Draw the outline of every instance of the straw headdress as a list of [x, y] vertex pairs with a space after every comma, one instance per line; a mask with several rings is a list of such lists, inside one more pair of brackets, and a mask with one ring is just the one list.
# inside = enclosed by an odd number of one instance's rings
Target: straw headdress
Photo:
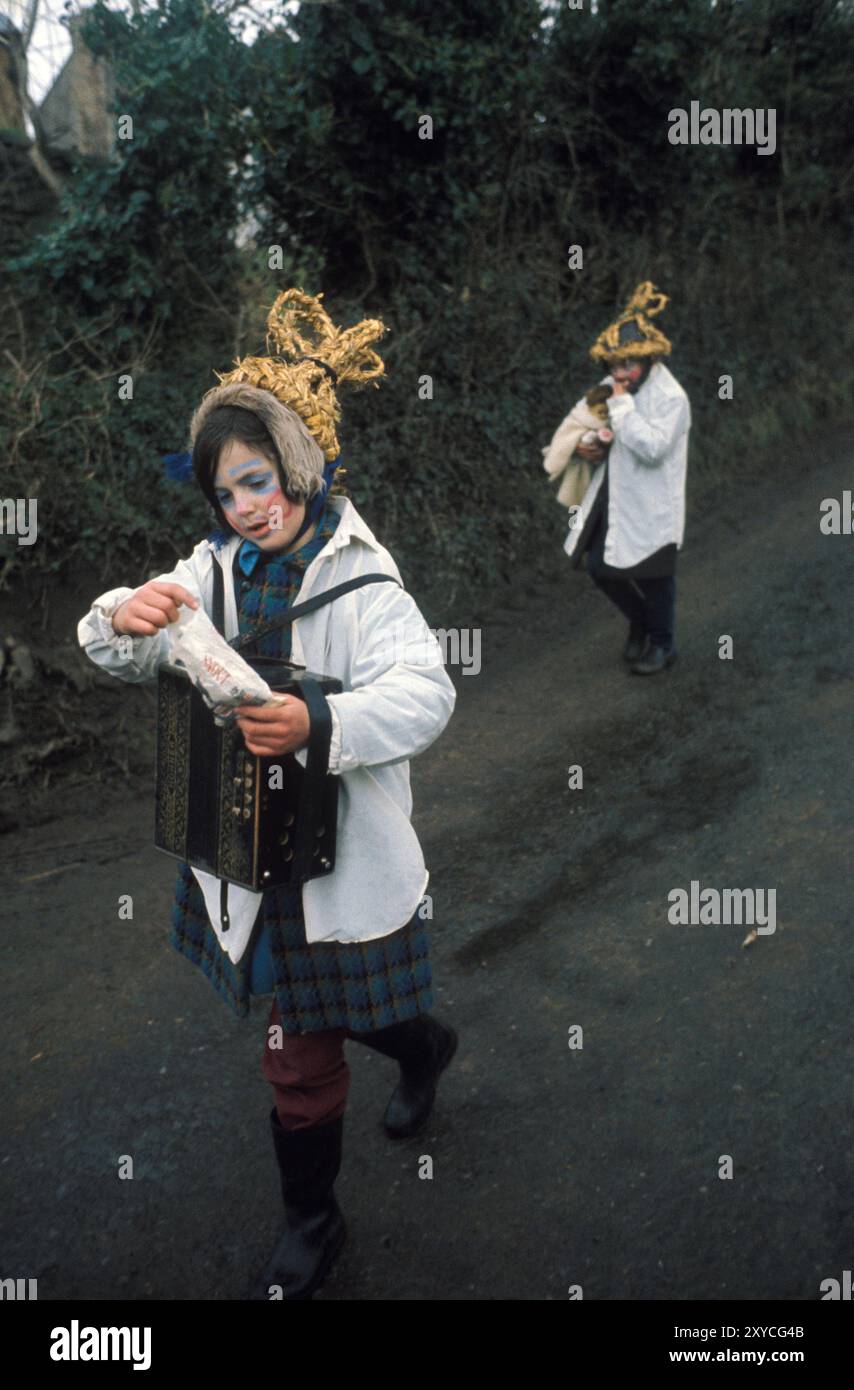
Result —
[[651, 281], [646, 281], [638, 284], [623, 311], [615, 321], [600, 334], [590, 351], [590, 355], [594, 360], [605, 361], [620, 357], [643, 357], [670, 355], [673, 345], [660, 330], [649, 321], [663, 310], [669, 302], [669, 298], [655, 288]]
[[[328, 462], [339, 456], [337, 428], [341, 416], [336, 389], [346, 382], [358, 387], [368, 383], [378, 386], [385, 369], [381, 357], [369, 346], [386, 332], [383, 322], [367, 319], [346, 330], [336, 327], [321, 304], [322, 294], [311, 296], [295, 287], [279, 293], [267, 315], [267, 356], [249, 356], [236, 360], [233, 371], [216, 374], [220, 384], [206, 392], [191, 422], [191, 438], [193, 443], [210, 411], [226, 403], [254, 408], [269, 399], [258, 392], [267, 393], [298, 416]], [[267, 426], [277, 410], [271, 401], [263, 412]]]

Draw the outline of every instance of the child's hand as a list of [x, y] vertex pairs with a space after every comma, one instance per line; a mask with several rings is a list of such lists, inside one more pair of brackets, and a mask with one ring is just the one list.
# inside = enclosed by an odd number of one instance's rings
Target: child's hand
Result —
[[195, 609], [199, 607], [199, 601], [179, 584], [151, 581], [143, 586], [118, 608], [112, 618], [112, 625], [115, 633], [137, 636], [152, 636], [179, 617], [178, 609], [183, 603]]
[[584, 460], [593, 463], [598, 463], [602, 461], [606, 458], [608, 450], [598, 440], [595, 443], [585, 444], [580, 443], [576, 446], [575, 453]]
[[247, 749], [256, 756], [271, 757], [292, 752], [307, 745], [310, 728], [310, 717], [305, 702], [293, 696], [281, 696], [281, 702], [274, 705], [241, 705], [236, 709], [237, 723], [243, 734]]

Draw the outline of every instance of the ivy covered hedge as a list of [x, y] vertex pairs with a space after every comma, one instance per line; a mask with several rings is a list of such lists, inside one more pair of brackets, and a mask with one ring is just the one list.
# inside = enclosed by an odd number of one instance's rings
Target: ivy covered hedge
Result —
[[[348, 0], [347, 5], [307, 4], [246, 42], [241, 8], [198, 0], [141, 0], [135, 14], [94, 6], [85, 37], [117, 74], [117, 115], [132, 132], [106, 163], [77, 165], [55, 223], [7, 266], [0, 324], [4, 496], [39, 496], [40, 541], [24, 553], [2, 536], [2, 585], [65, 582], [84, 555], [112, 582], [137, 582], [193, 545], [207, 522], [198, 498], [163, 479], [161, 456], [184, 446], [189, 416], [200, 395], [238, 354], [263, 350], [265, 308], [287, 283], [325, 292], [327, 308], [340, 323], [368, 314], [385, 319], [387, 378], [380, 390], [344, 401], [343, 457], [353, 498], [395, 553], [415, 591], [480, 592], [523, 564], [534, 573], [561, 544], [563, 522], [542, 474], [540, 451], [572, 401], [596, 378], [586, 349], [637, 280], [651, 278], [672, 297], [662, 325], [675, 344], [672, 366], [693, 402], [692, 476], [700, 482], [769, 463], [782, 438], [821, 427], [847, 408], [852, 385], [850, 276], [845, 273], [851, 241], [852, 10], [828, 0], [600, 1], [596, 14], [531, 0]], [[676, 147], [667, 142], [668, 112], [697, 98], [712, 107], [776, 108], [778, 148], [766, 158], [749, 147]], [[583, 269], [568, 268], [569, 246], [582, 246]], [[718, 398], [723, 374], [733, 376], [733, 400]], [[280, 268], [270, 269], [270, 247], [280, 247]]]

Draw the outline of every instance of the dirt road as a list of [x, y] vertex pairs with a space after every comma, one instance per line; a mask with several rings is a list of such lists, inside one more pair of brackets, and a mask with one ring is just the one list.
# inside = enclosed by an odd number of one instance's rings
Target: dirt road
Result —
[[[623, 621], [581, 574], [515, 597], [513, 609], [429, 616], [434, 625], [479, 625], [483, 671], [470, 678], [455, 670], [459, 706], [443, 738], [413, 765], [416, 823], [431, 871], [437, 1012], [454, 1022], [462, 1040], [425, 1134], [396, 1146], [378, 1128], [395, 1065], [350, 1044], [353, 1079], [339, 1192], [351, 1238], [320, 1299], [562, 1299], [579, 1283], [586, 1299], [818, 1299], [820, 1282], [852, 1266], [852, 1045], [852, 613], [853, 537], [819, 532], [819, 503], [850, 488], [850, 440], [842, 436], [809, 461], [786, 459], [775, 478], [743, 483], [693, 515], [679, 578], [679, 665], [667, 675], [643, 681], [622, 671]], [[268, 1089], [259, 1071], [267, 1005], [240, 1023], [166, 940], [174, 864], [150, 848], [151, 789], [134, 783], [97, 788], [49, 825], [4, 836], [3, 1010], [7, 1053], [2, 1151], [3, 1276], [38, 1277], [40, 1298], [239, 1299], [279, 1230], [278, 1185], [267, 1133]], [[703, 887], [776, 889], [776, 930], [742, 949], [747, 926], [669, 924], [667, 894], [694, 881]], [[134, 921], [118, 920], [119, 895], [133, 895]], [[118, 1178], [121, 1155], [134, 1157], [133, 1181]], [[569, 789], [568, 768], [581, 764], [584, 789]], [[433, 1180], [418, 1178], [420, 1155], [433, 1157]], [[721, 635], [732, 636], [733, 659], [718, 658]], [[567, 1045], [572, 1026], [582, 1025], [583, 1049]]]

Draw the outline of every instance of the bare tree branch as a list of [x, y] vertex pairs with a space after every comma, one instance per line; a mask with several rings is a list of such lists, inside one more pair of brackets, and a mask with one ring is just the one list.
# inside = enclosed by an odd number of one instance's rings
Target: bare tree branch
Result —
[[25, 20], [21, 38], [22, 48], [25, 54], [30, 44], [35, 26], [38, 12], [39, 0], [30, 0], [28, 12]]

